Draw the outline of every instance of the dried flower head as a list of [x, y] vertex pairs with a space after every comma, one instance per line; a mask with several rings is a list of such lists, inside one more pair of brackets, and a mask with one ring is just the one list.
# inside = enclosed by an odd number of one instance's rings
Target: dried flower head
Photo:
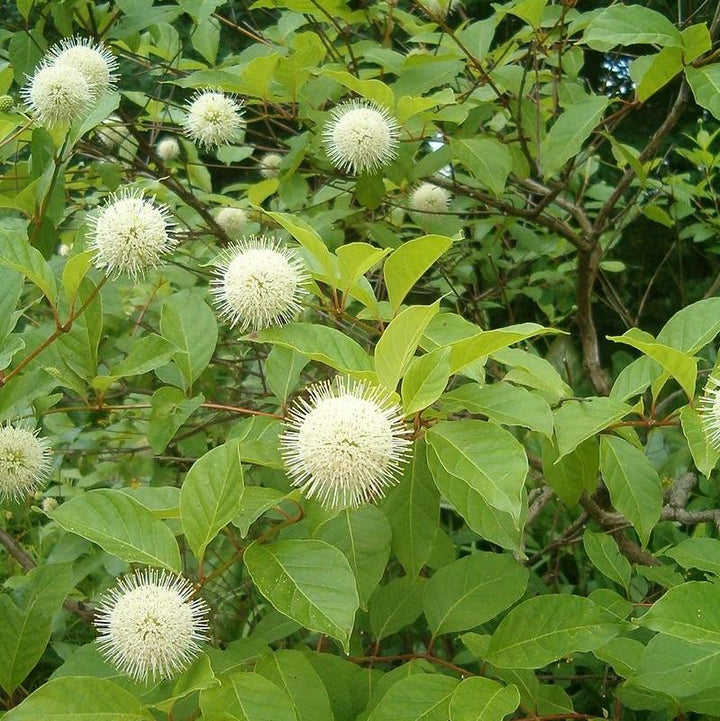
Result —
[[49, 473], [51, 466], [51, 448], [47, 439], [38, 437], [38, 432], [21, 425], [3, 424], [0, 428], [0, 502], [21, 500], [42, 486]]
[[281, 155], [274, 153], [266, 153], [260, 160], [260, 172], [262, 176], [267, 179], [278, 177], [280, 173], [280, 169], [283, 159]]
[[97, 98], [106, 91], [115, 87], [117, 77], [116, 73], [118, 66], [117, 60], [111, 51], [103, 44], [88, 38], [74, 37], [65, 39], [50, 49], [48, 55], [48, 60], [53, 66], [71, 68], [83, 75], [89, 87], [93, 100]]
[[103, 207], [88, 220], [92, 230], [89, 247], [95, 251], [95, 266], [115, 275], [125, 273], [134, 279], [160, 264], [161, 257], [177, 243], [173, 235], [169, 208], [157, 203], [154, 198], [144, 198], [141, 191], [124, 188], [119, 193], [111, 195]]
[[413, 211], [423, 214], [433, 214], [447, 211], [450, 205], [451, 197], [450, 193], [445, 189], [430, 183], [422, 183], [413, 191], [410, 197], [410, 206]]
[[355, 507], [383, 496], [385, 488], [395, 483], [406, 460], [410, 442], [406, 437], [401, 408], [379, 387], [341, 377], [332, 382], [328, 381], [315, 384], [309, 388], [308, 399], [300, 398], [289, 411], [286, 427], [280, 441], [285, 464], [295, 485], [303, 487], [308, 497], [316, 497], [325, 507]]
[[227, 234], [230, 238], [235, 239], [241, 235], [248, 222], [247, 212], [239, 208], [229, 207], [224, 207], [218, 211], [215, 217], [217, 223]]
[[717, 451], [720, 451], [720, 379], [712, 375], [708, 379], [698, 404], [698, 410], [708, 443]]
[[166, 136], [158, 141], [156, 148], [157, 155], [164, 161], [171, 161], [177, 158], [180, 154], [180, 146], [178, 140], [171, 136]]
[[187, 135], [202, 146], [211, 147], [229, 144], [240, 139], [245, 123], [242, 116], [241, 103], [233, 96], [220, 92], [205, 90], [197, 93], [193, 98], [188, 109], [184, 124]]
[[92, 92], [83, 75], [77, 70], [70, 66], [41, 65], [34, 73], [25, 87], [20, 91], [25, 102], [29, 107], [37, 123], [50, 128], [69, 125], [86, 112], [92, 102]]
[[222, 256], [212, 283], [212, 289], [222, 317], [226, 318], [232, 326], [238, 326], [242, 332], [259, 330], [290, 321], [302, 307], [300, 301], [305, 292], [303, 287], [309, 277], [302, 260], [297, 252], [263, 236], [251, 236], [241, 240], [226, 251]]
[[118, 115], [112, 114], [97, 128], [95, 134], [98, 140], [108, 149], [112, 149], [120, 145], [127, 137], [123, 121]]
[[396, 157], [399, 132], [399, 126], [395, 118], [390, 115], [388, 110], [371, 102], [354, 100], [345, 103], [334, 109], [322, 133], [327, 154], [335, 166], [356, 175], [365, 172], [373, 172], [391, 162]]
[[199, 652], [199, 643], [207, 639], [208, 617], [209, 609], [202, 599], [191, 600], [196, 590], [187, 579], [167, 572], [151, 569], [124, 576], [102, 601], [96, 613], [95, 625], [99, 633], [98, 644], [103, 657], [137, 682], [169, 678], [182, 671]]

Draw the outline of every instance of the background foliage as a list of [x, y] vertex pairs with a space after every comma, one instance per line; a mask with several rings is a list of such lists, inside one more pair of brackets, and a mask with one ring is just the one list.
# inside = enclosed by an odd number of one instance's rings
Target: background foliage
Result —
[[[0, 115], [0, 339], [0, 419], [35, 419], [56, 452], [50, 484], [36, 498], [3, 508], [0, 685], [6, 720], [85, 718], [103, 712], [111, 719], [497, 721], [505, 717], [558, 719], [720, 716], [720, 559], [717, 452], [708, 444], [693, 401], [714, 366], [720, 321], [718, 238], [719, 9], [711, 1], [621, 3], [521, 0], [498, 4], [472, 0], [450, 12], [411, 3], [322, 0], [58, 2], [19, 1], [2, 9], [0, 92], [16, 95], [50, 44], [77, 33], [106, 41], [120, 60], [120, 87], [66, 133], [38, 129], [18, 108]], [[380, 504], [331, 514], [290, 487], [276, 446], [284, 412], [307, 384], [338, 372], [377, 381], [397, 392], [414, 433], [413, 457], [401, 482]], [[143, 564], [181, 571], [195, 582], [212, 609], [210, 644], [182, 677], [152, 685], [134, 684], [100, 659], [90, 623], [94, 604], [120, 573]], [[229, 240], [212, 213], [225, 205], [248, 210], [249, 229], [297, 242], [314, 276], [313, 294], [298, 322], [242, 337], [217, 321], [208, 290], [209, 266]], [[166, 265], [136, 283], [122, 277], [104, 282], [86, 248], [87, 214], [123, 183], [150, 190], [171, 207], [184, 241]], [[402, 125], [399, 157], [380, 174], [352, 179], [331, 169], [319, 133], [334, 103], [354, 95], [388, 106]], [[181, 139], [181, 157], [165, 165], [153, 149], [158, 138], [179, 131], [185, 100], [206, 86], [245, 98], [246, 141], [208, 153]], [[428, 178], [453, 193], [451, 211], [429, 219], [408, 210], [408, 191]], [[284, 156], [279, 178], [261, 179], [257, 159], [270, 150]], [[108, 149], [100, 134], [118, 128], [123, 141]]]

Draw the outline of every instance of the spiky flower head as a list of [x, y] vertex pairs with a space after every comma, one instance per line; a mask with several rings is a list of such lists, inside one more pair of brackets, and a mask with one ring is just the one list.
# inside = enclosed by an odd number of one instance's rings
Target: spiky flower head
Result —
[[290, 410], [280, 442], [284, 461], [294, 485], [303, 487], [308, 497], [316, 497], [325, 507], [336, 508], [355, 507], [383, 496], [385, 488], [395, 483], [407, 458], [410, 442], [406, 437], [401, 408], [379, 387], [340, 376], [334, 382], [326, 381], [315, 384], [309, 388], [308, 397], [299, 399]]
[[720, 378], [711, 375], [708, 379], [698, 404], [698, 412], [700, 416], [703, 428], [708, 442], [716, 451], [720, 451]]
[[208, 618], [209, 609], [202, 599], [193, 599], [195, 589], [187, 579], [164, 571], [146, 570], [124, 576], [103, 599], [96, 613], [95, 625], [99, 633], [98, 645], [103, 657], [137, 682], [169, 678], [181, 672], [200, 652], [200, 642], [207, 640]]
[[230, 238], [235, 239], [241, 235], [248, 222], [247, 212], [239, 208], [229, 207], [224, 207], [218, 211], [215, 217], [217, 223], [220, 225]]
[[166, 136], [158, 141], [156, 148], [157, 155], [164, 161], [171, 161], [177, 158], [180, 154], [180, 146], [178, 140], [171, 136]]
[[399, 126], [395, 118], [391, 116], [387, 109], [372, 102], [353, 100], [342, 104], [334, 109], [323, 130], [323, 139], [328, 156], [336, 167], [356, 175], [365, 172], [373, 172], [388, 164], [396, 157], [399, 132]]
[[278, 177], [280, 172], [280, 169], [283, 159], [281, 155], [274, 153], [266, 153], [260, 160], [260, 172], [263, 177], [267, 179]]
[[282, 246], [279, 242], [260, 236], [250, 236], [241, 240], [228, 249], [220, 259], [212, 285], [212, 292], [219, 307], [221, 316], [227, 319], [232, 326], [238, 326], [241, 332], [255, 331], [290, 321], [301, 309], [301, 299], [305, 292], [303, 286], [309, 279], [305, 266], [296, 250]]
[[10, 501], [20, 501], [43, 485], [51, 467], [51, 448], [47, 439], [38, 437], [38, 432], [21, 425], [14, 426], [8, 423], [0, 426], [0, 502]]
[[410, 197], [410, 206], [413, 211], [424, 214], [432, 214], [446, 212], [450, 206], [451, 196], [447, 190], [430, 183], [422, 183], [413, 191]]
[[49, 128], [69, 125], [87, 111], [92, 102], [92, 92], [83, 75], [72, 66], [40, 65], [21, 91], [21, 95], [31, 111], [36, 122], [41, 125]]
[[95, 251], [95, 265], [109, 274], [126, 274], [135, 279], [159, 264], [162, 256], [176, 244], [169, 209], [152, 198], [143, 197], [142, 192], [134, 189], [122, 188], [119, 193], [110, 195], [103, 207], [88, 220], [92, 230], [89, 247]]
[[53, 66], [71, 68], [80, 73], [85, 79], [89, 87], [93, 99], [96, 99], [106, 91], [115, 87], [117, 79], [116, 73], [118, 66], [117, 60], [113, 54], [103, 43], [97, 42], [89, 38], [74, 37], [65, 39], [50, 49], [48, 55], [48, 60]]
[[15, 105], [15, 101], [11, 96], [4, 94], [0, 96], [0, 112], [6, 113], [13, 109]]
[[96, 137], [107, 149], [112, 149], [120, 145], [126, 139], [127, 135], [122, 119], [117, 114], [111, 114], [96, 130]]
[[185, 130], [188, 136], [202, 146], [211, 147], [229, 144], [240, 139], [245, 123], [242, 116], [241, 103], [233, 96], [216, 91], [207, 90], [196, 93], [192, 99], [184, 123]]

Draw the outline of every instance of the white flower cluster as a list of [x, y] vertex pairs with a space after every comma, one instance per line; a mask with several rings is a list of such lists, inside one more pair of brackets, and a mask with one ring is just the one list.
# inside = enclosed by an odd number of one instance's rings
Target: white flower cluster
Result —
[[38, 432], [21, 425], [3, 424], [0, 428], [0, 502], [23, 500], [28, 494], [33, 493], [43, 484], [51, 468], [51, 448], [47, 439], [38, 437]]
[[439, 213], [446, 212], [450, 206], [451, 198], [450, 192], [431, 183], [422, 183], [413, 191], [410, 197], [410, 206], [413, 211], [424, 216]]
[[47, 55], [36, 69], [21, 92], [23, 99], [29, 107], [37, 123], [46, 127], [67, 126], [87, 112], [101, 95], [116, 84], [117, 60], [106, 46], [86, 38], [74, 37], [63, 41], [50, 49]]
[[241, 139], [245, 124], [242, 114], [242, 103], [233, 96], [210, 90], [203, 90], [194, 95], [188, 108], [184, 122], [186, 134], [194, 141], [203, 147], [210, 148], [229, 144]]
[[710, 375], [698, 404], [698, 412], [700, 416], [705, 434], [709, 444], [717, 451], [720, 451], [720, 379]]

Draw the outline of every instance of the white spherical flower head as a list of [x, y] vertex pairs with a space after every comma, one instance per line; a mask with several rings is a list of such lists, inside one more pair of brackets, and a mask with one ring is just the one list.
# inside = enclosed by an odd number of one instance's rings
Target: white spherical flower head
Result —
[[37, 436], [37, 432], [23, 426], [5, 425], [0, 426], [0, 502], [9, 501], [20, 501], [43, 485], [51, 467], [51, 450], [48, 440]]
[[720, 379], [710, 375], [698, 404], [698, 410], [708, 443], [717, 451], [720, 451]]
[[286, 467], [295, 485], [303, 487], [308, 497], [316, 497], [325, 507], [336, 508], [355, 507], [383, 496], [385, 488], [395, 483], [407, 458], [410, 445], [402, 419], [402, 411], [381, 388], [344, 378], [331, 382], [321, 382], [310, 387], [308, 399], [300, 399], [289, 411], [286, 429], [281, 437], [281, 446]]
[[83, 75], [76, 69], [66, 66], [44, 65], [37, 69], [21, 92], [22, 97], [30, 109], [37, 123], [48, 128], [69, 125], [86, 112], [93, 101], [90, 88]]
[[451, 194], [445, 189], [429, 183], [422, 183], [413, 191], [410, 197], [410, 206], [413, 211], [424, 214], [432, 214], [446, 212], [450, 206]]
[[153, 199], [144, 198], [139, 191], [124, 189], [119, 194], [111, 195], [106, 203], [89, 221], [92, 230], [89, 247], [95, 251], [95, 265], [109, 274], [126, 274], [135, 279], [159, 264], [162, 256], [176, 244], [167, 207], [156, 203]]
[[169, 678], [183, 670], [200, 651], [199, 643], [206, 640], [208, 608], [202, 599], [191, 600], [196, 590], [187, 579], [167, 572], [145, 570], [123, 577], [118, 584], [103, 600], [96, 613], [95, 625], [99, 633], [98, 644], [103, 657], [137, 682]]
[[121, 144], [127, 137], [123, 121], [118, 115], [112, 114], [96, 129], [96, 138], [108, 149], [113, 149]]
[[373, 172], [388, 164], [396, 157], [399, 132], [399, 125], [386, 109], [379, 106], [374, 103], [354, 100], [340, 105], [333, 112], [323, 131], [323, 138], [327, 154], [335, 166], [356, 175], [365, 172]]
[[281, 155], [274, 153], [267, 153], [260, 159], [260, 172], [262, 176], [267, 179], [278, 177], [280, 173], [280, 169], [283, 159]]
[[74, 69], [82, 74], [89, 86], [93, 99], [97, 98], [106, 91], [114, 87], [117, 79], [116, 73], [118, 65], [117, 60], [110, 50], [102, 43], [98, 43], [88, 38], [75, 37], [64, 40], [49, 50], [49, 59], [51, 64], [57, 67], [65, 67]]
[[202, 146], [211, 147], [229, 144], [239, 139], [245, 124], [241, 112], [241, 104], [232, 96], [226, 95], [220, 92], [208, 91], [203, 91], [196, 94], [191, 101], [184, 124], [185, 129], [188, 136]]
[[180, 154], [180, 145], [176, 138], [169, 136], [159, 140], [156, 146], [157, 155], [164, 161], [171, 161], [177, 158]]
[[231, 239], [237, 239], [242, 233], [248, 222], [248, 218], [246, 212], [242, 209], [230, 207], [225, 207], [220, 210], [215, 217], [216, 221]]
[[297, 251], [282, 246], [276, 242], [261, 236], [245, 238], [226, 251], [218, 265], [216, 278], [212, 281], [212, 290], [221, 313], [233, 326], [238, 326], [242, 332], [259, 330], [290, 321], [301, 309], [301, 298], [306, 292], [303, 286], [308, 280], [309, 276]]

